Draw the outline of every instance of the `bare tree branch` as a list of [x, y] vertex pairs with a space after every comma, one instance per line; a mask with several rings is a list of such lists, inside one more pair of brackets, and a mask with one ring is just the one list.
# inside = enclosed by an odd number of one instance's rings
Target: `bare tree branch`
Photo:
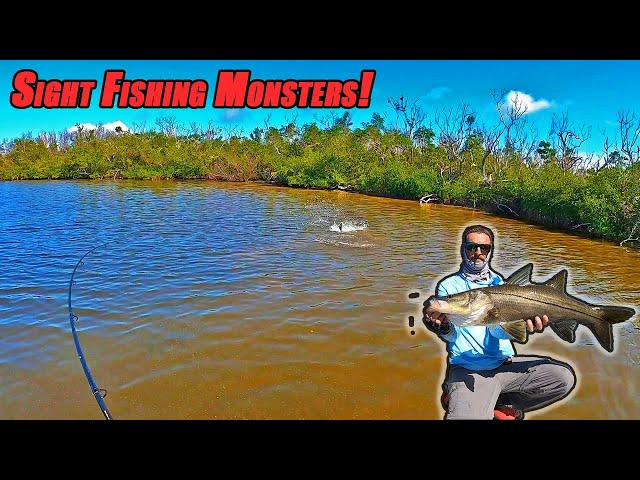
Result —
[[417, 99], [411, 102], [403, 96], [402, 96], [397, 99], [389, 97], [388, 102], [396, 113], [396, 117], [401, 123], [399, 131], [413, 141], [417, 130], [423, 125], [427, 115], [419, 105]]
[[554, 144], [557, 154], [558, 164], [565, 170], [572, 170], [581, 159], [579, 155], [579, 149], [583, 143], [587, 141], [591, 135], [591, 127], [583, 126], [577, 127], [573, 124], [569, 123], [567, 112], [563, 112], [560, 116], [554, 113], [550, 130], [550, 134], [554, 139]]
[[620, 149], [626, 156], [626, 160], [628, 165], [635, 163], [640, 157], [640, 146], [637, 145], [638, 139], [640, 135], [640, 120], [637, 120], [634, 112], [625, 111], [627, 112], [618, 112], [618, 123], [620, 134], [621, 145]]
[[438, 141], [439, 145], [445, 148], [450, 163], [458, 162], [460, 169], [462, 166], [462, 151], [471, 131], [476, 115], [469, 105], [463, 102], [456, 108], [443, 108], [440, 112], [436, 112], [434, 116], [434, 124], [438, 127], [439, 131]]

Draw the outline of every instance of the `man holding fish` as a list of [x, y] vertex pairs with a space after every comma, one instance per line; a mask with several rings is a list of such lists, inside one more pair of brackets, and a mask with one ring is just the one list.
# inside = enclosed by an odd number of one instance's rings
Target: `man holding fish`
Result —
[[[481, 320], [497, 315], [492, 305], [466, 312], [465, 321], [453, 322], [461, 317], [453, 304], [448, 306], [446, 300], [462, 292], [505, 284], [505, 280], [489, 267], [494, 250], [494, 235], [490, 228], [480, 225], [466, 227], [462, 235], [461, 255], [463, 260], [459, 271], [442, 279], [436, 287], [436, 295], [425, 302], [423, 312], [423, 322], [428, 329], [435, 332], [447, 343], [448, 363], [443, 388], [443, 406], [446, 410], [445, 419], [524, 419], [524, 412], [543, 408], [567, 396], [575, 386], [576, 380], [574, 371], [569, 365], [547, 357], [529, 356], [516, 356], [512, 342], [514, 338], [524, 335], [543, 331], [550, 321], [541, 304], [536, 306], [541, 310], [529, 316], [520, 318], [515, 328], [515, 322], [496, 322], [492, 324]], [[465, 307], [473, 303], [465, 299]]]

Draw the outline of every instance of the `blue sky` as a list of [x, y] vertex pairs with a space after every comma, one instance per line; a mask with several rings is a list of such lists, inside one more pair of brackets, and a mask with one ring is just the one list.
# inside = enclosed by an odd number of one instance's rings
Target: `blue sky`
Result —
[[[620, 112], [634, 112], [640, 119], [640, 61], [634, 60], [236, 60], [0, 60], [0, 142], [17, 138], [28, 132], [35, 136], [42, 132], [62, 132], [78, 124], [107, 125], [120, 122], [133, 131], [137, 128], [156, 129], [156, 120], [162, 116], [174, 117], [178, 124], [187, 129], [192, 123], [205, 127], [209, 122], [223, 131], [247, 136], [257, 126], [263, 127], [268, 115], [269, 124], [279, 127], [295, 119], [298, 125], [328, 119], [332, 113], [342, 114], [344, 110], [299, 108], [289, 109], [216, 109], [211, 106], [218, 70], [251, 70], [251, 79], [317, 79], [338, 80], [359, 79], [361, 70], [376, 70], [369, 109], [350, 108], [355, 127], [370, 120], [373, 113], [392, 115], [387, 99], [403, 96], [417, 103], [427, 115], [425, 123], [432, 121], [436, 112], [457, 107], [463, 102], [475, 110], [477, 121], [487, 125], [494, 125], [499, 120], [491, 91], [518, 92], [519, 101], [528, 103], [527, 119], [537, 129], [539, 139], [547, 139], [553, 115], [566, 114], [571, 126], [591, 126], [591, 137], [581, 146], [581, 154], [602, 153], [604, 145], [603, 130], [608, 134], [610, 143], [617, 141], [617, 117]], [[127, 79], [204, 79], [210, 84], [205, 109], [98, 108], [99, 96], [105, 70], [125, 69]], [[14, 74], [23, 69], [35, 69], [40, 79], [96, 79], [98, 84], [88, 109], [13, 108], [9, 102]]]

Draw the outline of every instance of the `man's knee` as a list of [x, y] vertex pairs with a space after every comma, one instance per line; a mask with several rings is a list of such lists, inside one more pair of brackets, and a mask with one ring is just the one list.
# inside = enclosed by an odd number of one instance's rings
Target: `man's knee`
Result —
[[563, 391], [562, 397], [566, 395], [576, 386], [576, 374], [570, 366], [566, 365], [558, 365], [558, 380], [560, 383], [560, 387]]
[[572, 391], [576, 384], [576, 377], [574, 371], [569, 365], [559, 363], [551, 366], [550, 367], [556, 380], [556, 390], [559, 397], [564, 397]]

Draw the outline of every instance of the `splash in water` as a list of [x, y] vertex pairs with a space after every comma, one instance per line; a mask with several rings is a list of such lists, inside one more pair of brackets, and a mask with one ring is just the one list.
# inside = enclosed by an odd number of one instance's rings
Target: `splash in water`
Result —
[[330, 231], [337, 232], [349, 232], [365, 230], [368, 228], [368, 223], [364, 220], [354, 221], [348, 220], [340, 222], [334, 222], [330, 227]]

